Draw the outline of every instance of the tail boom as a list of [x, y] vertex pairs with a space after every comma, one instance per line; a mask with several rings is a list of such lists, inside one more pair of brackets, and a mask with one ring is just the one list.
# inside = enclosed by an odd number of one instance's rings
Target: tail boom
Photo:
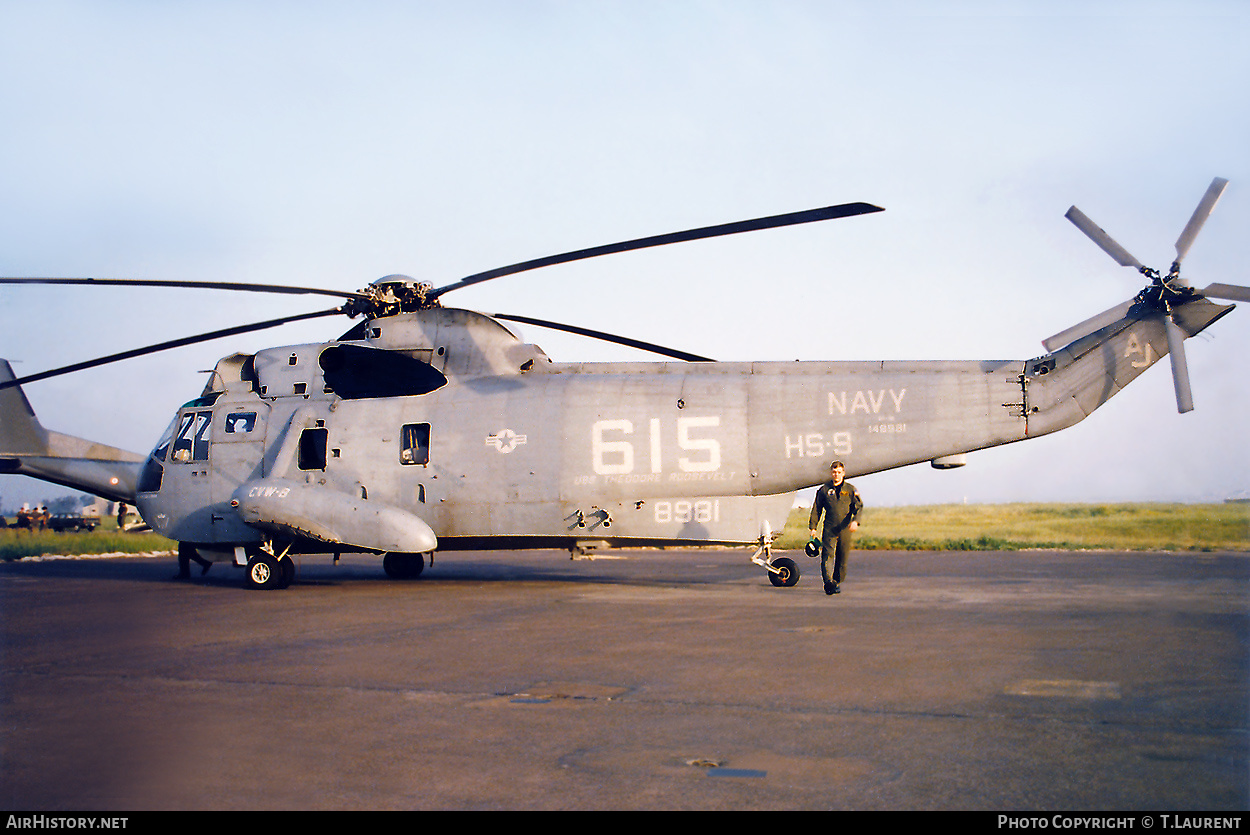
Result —
[[[84, 491], [111, 500], [133, 502], [139, 470], [145, 456], [88, 440], [50, 431], [41, 425], [20, 387], [0, 388], [0, 474], [18, 474]], [[7, 361], [0, 359], [0, 383], [15, 379]]]
[[[1153, 311], [1132, 308], [1120, 319], [1049, 354], [1043, 360], [1051, 364], [1049, 373], [1029, 379], [1027, 393], [1028, 436], [1034, 437], [1071, 426], [1088, 416], [1150, 367], [1170, 353], [1168, 330], [1169, 320]], [[1196, 335], [1234, 309], [1234, 305], [1221, 305], [1205, 299], [1195, 299], [1173, 309], [1173, 315], [1178, 337], [1186, 338]]]

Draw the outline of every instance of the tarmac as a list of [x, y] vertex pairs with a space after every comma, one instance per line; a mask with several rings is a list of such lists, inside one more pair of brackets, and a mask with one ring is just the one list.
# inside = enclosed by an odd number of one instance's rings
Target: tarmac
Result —
[[245, 590], [241, 571], [222, 564], [188, 582], [172, 582], [173, 558], [30, 559], [0, 565], [0, 801], [7, 810], [784, 810], [1241, 811], [1250, 808], [1250, 553], [856, 552], [842, 595], [825, 596], [816, 561], [794, 553], [804, 575], [794, 588], [774, 588], [744, 550], [609, 551], [598, 559], [573, 561], [565, 551], [441, 554], [417, 581], [388, 581], [376, 557], [305, 557], [289, 590]]

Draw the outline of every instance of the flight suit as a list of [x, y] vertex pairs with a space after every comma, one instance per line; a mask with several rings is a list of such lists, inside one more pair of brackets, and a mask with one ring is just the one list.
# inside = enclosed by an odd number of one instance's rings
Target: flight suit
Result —
[[821, 568], [824, 582], [839, 584], [845, 579], [852, 542], [852, 533], [849, 528], [851, 522], [856, 521], [863, 507], [863, 503], [856, 489], [846, 480], [835, 486], [831, 480], [818, 488], [809, 519], [809, 530], [815, 530], [823, 512]]
[[201, 573], [205, 575], [212, 566], [212, 562], [201, 557], [195, 547], [188, 543], [178, 542], [178, 558], [179, 572], [173, 579], [190, 579], [189, 562], [194, 561], [201, 566]]

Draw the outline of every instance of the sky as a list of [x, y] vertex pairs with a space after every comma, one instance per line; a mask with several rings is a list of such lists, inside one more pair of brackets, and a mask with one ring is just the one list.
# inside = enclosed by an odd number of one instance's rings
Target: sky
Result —
[[[988, 2], [588, 2], [0, 2], [0, 275], [264, 282], [352, 290], [397, 272], [441, 286], [469, 274], [531, 258], [654, 234], [853, 201], [882, 205], [884, 213], [599, 258], [498, 279], [444, 296], [444, 304], [576, 323], [726, 360], [1027, 359], [1044, 353], [1040, 340], [1136, 294], [1143, 277], [1116, 264], [1063, 218], [1074, 203], [1145, 263], [1167, 270], [1175, 240], [1213, 176], [1232, 181], [1184, 263], [1189, 282], [1250, 284], [1250, 50], [1247, 3], [1215, 0]], [[966, 468], [939, 473], [923, 464], [858, 480], [867, 502], [881, 504], [1029, 501], [1216, 501], [1250, 492], [1249, 319], [1239, 310], [1187, 344], [1196, 411], [1179, 416], [1164, 361], [1081, 424], [1046, 438], [970, 454]], [[21, 375], [167, 339], [334, 305], [322, 299], [199, 290], [0, 287], [0, 352]], [[197, 395], [221, 355], [336, 338], [350, 323], [318, 320], [181, 349], [28, 385], [26, 392], [46, 427], [137, 451], [149, 450], [180, 404]], [[557, 361], [650, 360], [649, 354], [537, 328], [520, 329]], [[0, 505], [63, 493], [23, 477], [0, 476]]]

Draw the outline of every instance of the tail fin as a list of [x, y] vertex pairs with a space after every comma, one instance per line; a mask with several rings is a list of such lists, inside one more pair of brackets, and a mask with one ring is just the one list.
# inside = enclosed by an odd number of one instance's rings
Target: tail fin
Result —
[[1027, 434], [1033, 436], [1049, 433], [1072, 425], [1086, 417], [1153, 365], [1170, 354], [1168, 327], [1173, 322], [1182, 339], [1194, 336], [1232, 310], [1233, 306], [1215, 304], [1204, 298], [1196, 298], [1174, 308], [1169, 318], [1150, 308], [1138, 305], [1127, 306], [1120, 317], [1111, 322], [1111, 311], [1099, 315], [1105, 319], [1097, 331], [1089, 332], [1040, 359], [1030, 362], [1025, 382]]
[[[0, 474], [19, 474], [85, 491], [108, 499], [133, 502], [139, 469], [144, 457], [128, 451], [47, 430], [41, 425], [20, 386], [0, 387]], [[10, 363], [0, 358], [0, 383], [15, 380]]]
[[[48, 449], [48, 433], [40, 424], [19, 385], [0, 389], [0, 471], [4, 471], [4, 460], [11, 456], [32, 455], [45, 455]], [[0, 383], [9, 382], [15, 378], [8, 360], [0, 359]]]

